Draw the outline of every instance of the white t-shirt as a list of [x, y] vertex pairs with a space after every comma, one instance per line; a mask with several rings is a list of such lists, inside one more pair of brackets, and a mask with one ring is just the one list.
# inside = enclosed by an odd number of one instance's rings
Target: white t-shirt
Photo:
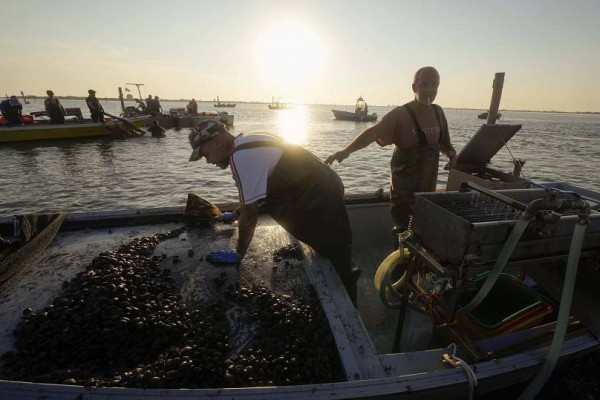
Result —
[[[255, 148], [239, 150], [234, 153], [231, 159], [230, 164], [234, 180], [238, 189], [241, 205], [251, 204], [266, 198], [267, 192], [267, 181], [280, 159], [283, 151], [280, 147], [257, 147]], [[234, 143], [236, 147], [240, 145], [257, 141], [267, 141], [280, 142], [279, 138], [275, 136], [264, 134], [252, 134], [248, 135], [241, 135], [234, 139]]]

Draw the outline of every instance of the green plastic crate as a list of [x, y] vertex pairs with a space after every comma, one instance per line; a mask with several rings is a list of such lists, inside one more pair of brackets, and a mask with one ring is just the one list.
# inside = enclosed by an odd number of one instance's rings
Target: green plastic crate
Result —
[[[524, 313], [541, 304], [541, 297], [538, 293], [533, 291], [520, 281], [507, 274], [500, 274], [495, 284], [487, 296], [479, 305], [467, 315], [470, 320], [481, 328], [487, 330], [495, 330], [510, 322]], [[478, 289], [470, 292], [466, 292], [461, 295], [458, 302], [461, 307], [467, 305], [477, 293]], [[479, 276], [475, 281], [480, 289], [488, 275], [486, 273]]]

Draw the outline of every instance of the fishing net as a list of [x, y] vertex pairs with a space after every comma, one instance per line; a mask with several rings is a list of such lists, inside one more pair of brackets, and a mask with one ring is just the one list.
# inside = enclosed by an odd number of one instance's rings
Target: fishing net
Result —
[[20, 237], [21, 246], [7, 255], [4, 259], [0, 260], [0, 294], [16, 281], [30, 268], [38, 262], [47, 247], [52, 241], [59, 229], [65, 217], [65, 214], [45, 214], [33, 213], [19, 216], [17, 225], [21, 231], [17, 233]]
[[222, 216], [222, 212], [218, 208], [217, 206], [210, 202], [192, 193], [188, 193], [187, 203], [184, 212], [184, 217], [188, 219], [195, 220], [215, 221]]

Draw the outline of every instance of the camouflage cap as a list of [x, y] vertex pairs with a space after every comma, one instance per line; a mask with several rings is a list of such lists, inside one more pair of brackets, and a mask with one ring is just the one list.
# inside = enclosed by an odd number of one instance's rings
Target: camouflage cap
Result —
[[208, 121], [204, 121], [194, 127], [189, 135], [190, 146], [194, 149], [188, 161], [196, 161], [202, 158], [200, 154], [201, 149], [203, 144], [215, 137], [219, 135], [219, 123], [215, 121], [210, 120]]

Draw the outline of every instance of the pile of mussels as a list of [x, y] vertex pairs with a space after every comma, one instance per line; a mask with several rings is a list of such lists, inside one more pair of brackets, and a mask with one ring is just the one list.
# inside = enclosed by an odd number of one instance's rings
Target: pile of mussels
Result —
[[[150, 257], [159, 241], [178, 236], [179, 230], [134, 240], [116, 251], [99, 254], [85, 270], [69, 281], [64, 282], [60, 295], [41, 311], [24, 310], [22, 319], [15, 330], [15, 350], [4, 353], [1, 358], [2, 376], [13, 380], [93, 386], [152, 388], [203, 388], [284, 385], [331, 382], [344, 380], [344, 375], [327, 320], [313, 294], [305, 301], [275, 294], [260, 285], [249, 288], [230, 285], [223, 291], [223, 301], [214, 301], [190, 310], [177, 292], [170, 270], [159, 268], [156, 257]], [[232, 352], [229, 336], [232, 329], [226, 314], [232, 303], [246, 310], [246, 324], [252, 325], [254, 334], [249, 344], [237, 354]]]

